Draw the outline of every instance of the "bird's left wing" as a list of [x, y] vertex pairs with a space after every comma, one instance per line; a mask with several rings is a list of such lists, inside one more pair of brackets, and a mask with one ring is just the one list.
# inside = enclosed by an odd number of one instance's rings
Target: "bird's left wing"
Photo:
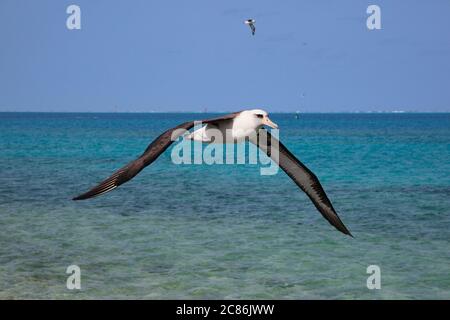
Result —
[[251, 142], [255, 144], [278, 164], [281, 168], [308, 196], [318, 210], [329, 223], [337, 229], [345, 234], [352, 236], [350, 232], [343, 223], [334, 209], [323, 188], [315, 174], [310, 170], [291, 153], [279, 140], [275, 138], [266, 129], [260, 129], [258, 135], [250, 139]]
[[[76, 197], [72, 200], [83, 200], [99, 196], [113, 190], [135, 177], [138, 173], [157, 159], [175, 140], [187, 130], [190, 130], [197, 123], [194, 121], [190, 121], [179, 125], [166, 131], [156, 138], [147, 148], [142, 155], [135, 160], [129, 163], [114, 173], [109, 177], [87, 192]], [[233, 118], [239, 114], [239, 112], [229, 114], [211, 119], [202, 120], [201, 123], [216, 123], [222, 120], [228, 120]]]
[[250, 27], [252, 31], [252, 35], [254, 35], [256, 30], [256, 29], [253, 23], [252, 24], [251, 22]]
[[[179, 133], [175, 130], [180, 129], [189, 130], [194, 126], [194, 121], [189, 121], [166, 131], [159, 136], [150, 144], [142, 155], [118, 170], [109, 177], [87, 192], [76, 197], [72, 200], [84, 200], [98, 196], [113, 190], [122, 184], [130, 180], [138, 174], [144, 168], [149, 165], [161, 155], [183, 132], [182, 130], [178, 131]], [[175, 132], [175, 136], [171, 135]]]

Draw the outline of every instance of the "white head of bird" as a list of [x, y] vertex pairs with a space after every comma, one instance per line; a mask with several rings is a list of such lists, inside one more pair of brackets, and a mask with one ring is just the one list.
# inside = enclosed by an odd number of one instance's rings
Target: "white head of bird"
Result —
[[261, 109], [255, 109], [251, 110], [246, 110], [241, 112], [234, 120], [232, 126], [232, 136], [235, 141], [241, 141], [246, 138], [255, 134], [261, 127], [266, 126], [276, 129], [278, 128], [277, 124], [270, 120], [267, 112]]
[[241, 112], [238, 117], [236, 117], [234, 125], [238, 128], [244, 129], [248, 129], [257, 130], [265, 125], [275, 129], [279, 126], [273, 122], [269, 117], [267, 111], [260, 109], [253, 109], [251, 110], [246, 110]]

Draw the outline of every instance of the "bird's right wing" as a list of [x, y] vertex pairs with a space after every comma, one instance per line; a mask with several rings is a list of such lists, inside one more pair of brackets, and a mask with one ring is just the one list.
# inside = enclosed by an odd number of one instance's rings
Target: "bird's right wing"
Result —
[[250, 24], [250, 27], [252, 31], [252, 35], [254, 35], [256, 30], [255, 26], [253, 25], [255, 24]]
[[343, 223], [334, 209], [323, 188], [315, 174], [310, 170], [291, 153], [279, 140], [275, 138], [266, 129], [260, 129], [258, 135], [249, 140], [256, 145], [276, 162], [279, 166], [307, 195], [324, 218], [337, 229], [345, 234], [352, 236], [350, 232]]

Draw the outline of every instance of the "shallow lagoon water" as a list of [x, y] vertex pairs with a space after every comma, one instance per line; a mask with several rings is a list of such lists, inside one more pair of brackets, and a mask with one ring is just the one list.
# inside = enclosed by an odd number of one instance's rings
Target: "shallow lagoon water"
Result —
[[[170, 159], [170, 150], [130, 182], [109, 194], [89, 201], [73, 202], [72, 197], [86, 190], [141, 153], [161, 131], [187, 120], [217, 116], [213, 114], [89, 114], [0, 113], [0, 298], [49, 298], [53, 299], [110, 298], [167, 299], [171, 298], [246, 299], [450, 299], [450, 114], [302, 114], [298, 120], [291, 114], [274, 114], [270, 117], [281, 126], [280, 138], [319, 178], [342, 219], [354, 235], [354, 240], [338, 232], [324, 220], [307, 198], [281, 170], [276, 176], [261, 176], [258, 165], [174, 165]], [[73, 264], [80, 266], [82, 290], [66, 290], [66, 267]], [[373, 264], [381, 267], [381, 290], [368, 290], [366, 267]]]

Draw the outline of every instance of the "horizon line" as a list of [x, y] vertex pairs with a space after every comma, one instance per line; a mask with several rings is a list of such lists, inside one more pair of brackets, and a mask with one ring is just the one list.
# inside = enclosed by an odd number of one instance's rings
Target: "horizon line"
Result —
[[[0, 110], [0, 113], [51, 113], [58, 114], [56, 113], [65, 114], [168, 114], [166, 113], [175, 114], [193, 113], [196, 114], [210, 114], [231, 113], [237, 111], [206, 111], [208, 112], [200, 111], [22, 111]], [[396, 114], [423, 113], [434, 114], [450, 113], [450, 111], [425, 111], [403, 110], [398, 110], [390, 111], [384, 110], [380, 111], [376, 110], [369, 111], [301, 111], [273, 111], [269, 113], [274, 114], [340, 114], [344, 113], [353, 114], [379, 114], [383, 113]]]

